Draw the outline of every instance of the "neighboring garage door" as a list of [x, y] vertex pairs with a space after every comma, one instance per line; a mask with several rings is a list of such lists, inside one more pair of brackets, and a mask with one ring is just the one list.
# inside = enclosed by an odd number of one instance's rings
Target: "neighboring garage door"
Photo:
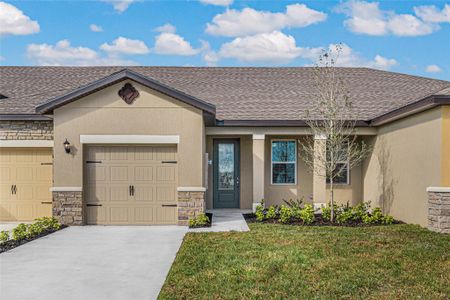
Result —
[[0, 221], [30, 221], [40, 217], [52, 215], [52, 207], [51, 203], [52, 199], [50, 189], [52, 185], [52, 150], [47, 148], [0, 148]]
[[177, 218], [176, 197], [177, 177], [176, 146], [88, 146], [85, 164], [85, 181], [87, 221], [88, 224], [176, 224]]

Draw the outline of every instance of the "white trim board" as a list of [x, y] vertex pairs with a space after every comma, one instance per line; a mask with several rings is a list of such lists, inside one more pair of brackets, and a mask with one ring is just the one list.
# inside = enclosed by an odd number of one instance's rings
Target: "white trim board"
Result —
[[179, 144], [179, 135], [80, 135], [80, 143], [85, 144]]
[[426, 191], [429, 192], [435, 192], [440, 193], [438, 192], [446, 193], [450, 193], [450, 187], [427, 187]]
[[52, 140], [1, 140], [0, 142], [0, 146], [1, 148], [6, 147], [43, 147], [50, 148], [54, 147], [54, 141]]
[[206, 188], [204, 187], [179, 187], [178, 186], [177, 191], [182, 192], [205, 192], [206, 190]]

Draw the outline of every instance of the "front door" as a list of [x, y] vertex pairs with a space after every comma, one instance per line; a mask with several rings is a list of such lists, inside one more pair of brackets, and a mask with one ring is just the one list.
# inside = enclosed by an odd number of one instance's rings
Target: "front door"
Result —
[[214, 140], [214, 167], [213, 165], [214, 173], [214, 202], [214, 208], [240, 208], [240, 171], [239, 169], [240, 161], [239, 140], [231, 139], [222, 139], [220, 140]]

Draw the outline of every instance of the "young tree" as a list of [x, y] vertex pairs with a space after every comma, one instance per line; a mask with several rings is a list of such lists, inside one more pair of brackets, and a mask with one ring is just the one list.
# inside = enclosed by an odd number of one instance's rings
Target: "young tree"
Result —
[[[325, 177], [330, 189], [331, 222], [334, 222], [334, 183], [346, 172], [361, 163], [371, 150], [363, 141], [359, 141], [355, 131], [356, 122], [351, 100], [345, 84], [336, 66], [342, 47], [338, 45], [333, 49], [322, 53], [314, 69], [315, 77], [316, 93], [311, 101], [313, 103], [312, 108], [306, 111], [305, 121], [311, 130], [312, 137], [301, 143], [302, 157], [308, 167], [317, 175]], [[318, 141], [313, 136], [322, 138], [323, 151], [316, 151]]]

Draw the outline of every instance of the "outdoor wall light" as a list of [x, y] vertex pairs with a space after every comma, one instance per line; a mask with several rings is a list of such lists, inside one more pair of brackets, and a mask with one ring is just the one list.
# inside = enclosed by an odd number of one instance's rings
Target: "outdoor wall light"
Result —
[[66, 137], [64, 144], [63, 142], [64, 148], [66, 153], [70, 153], [71, 152], [70, 143], [67, 139]]

